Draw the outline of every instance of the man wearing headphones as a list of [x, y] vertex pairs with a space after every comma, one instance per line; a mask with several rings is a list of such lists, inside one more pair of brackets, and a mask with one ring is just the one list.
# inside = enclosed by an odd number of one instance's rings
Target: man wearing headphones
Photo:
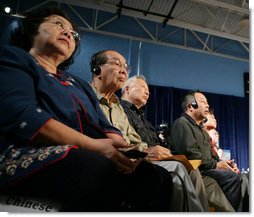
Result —
[[[131, 68], [126, 64], [126, 60], [122, 55], [115, 51], [109, 50], [104, 50], [92, 55], [90, 63], [92, 76], [92, 86], [99, 100], [100, 106], [107, 118], [111, 123], [114, 126], [120, 130], [126, 140], [129, 144], [138, 145], [146, 151], [148, 147], [147, 143], [142, 142], [140, 137], [136, 132], [129, 122], [128, 118], [115, 93], [122, 88], [128, 77]], [[209, 211], [208, 201], [204, 201], [200, 202], [192, 182], [188, 173], [183, 164], [176, 161], [164, 161], [163, 166], [158, 163], [158, 165], [167, 169], [170, 168], [179, 168], [178, 174], [181, 174], [184, 185], [183, 187], [180, 181], [177, 177], [173, 179], [173, 190], [171, 198], [178, 198], [175, 200], [173, 199], [171, 205], [171, 211], [190, 211], [194, 212], [205, 211]], [[156, 151], [164, 156], [171, 156], [170, 151], [166, 148], [160, 146], [160, 151]], [[187, 190], [186, 192], [187, 196], [185, 204], [182, 194], [185, 186], [186, 186]], [[154, 146], [149, 148], [155, 148]], [[174, 169], [170, 170], [174, 172]]]
[[202, 175], [211, 177], [215, 179], [223, 191], [225, 195], [229, 201], [236, 211], [242, 211], [240, 205], [242, 201], [241, 192], [241, 180], [239, 174], [237, 174], [231, 166], [231, 160], [224, 161], [220, 161], [214, 156], [211, 148], [209, 135], [207, 133], [203, 128], [203, 121], [209, 113], [209, 106], [206, 98], [204, 94], [199, 91], [191, 91], [186, 94], [182, 103], [183, 115], [174, 122], [171, 128], [170, 139], [171, 140], [170, 144], [171, 148], [179, 154], [185, 154], [188, 159], [201, 159], [202, 163], [199, 168]]
[[[152, 124], [145, 118], [144, 114], [144, 110], [150, 95], [148, 85], [144, 76], [140, 75], [136, 75], [129, 78], [124, 85], [122, 89], [121, 103], [128, 117], [130, 124], [132, 125], [143, 141], [147, 142], [150, 146], [158, 144], [159, 139]], [[210, 207], [213, 207], [214, 212], [233, 212], [235, 211], [225, 196], [223, 192], [217, 183], [213, 178], [206, 176], [202, 177], [198, 169], [194, 169], [189, 173], [192, 181], [195, 187], [197, 192], [199, 192], [203, 189], [205, 190]], [[168, 129], [166, 135], [167, 140], [164, 144], [166, 143], [168, 148]], [[199, 195], [200, 201], [204, 200], [201, 195]], [[192, 103], [194, 107], [198, 107], [196, 103]], [[163, 124], [163, 129], [167, 128], [167, 125]]]
[[[139, 145], [139, 149], [147, 148], [147, 144], [140, 141], [140, 138], [132, 127], [127, 124], [123, 125], [119, 121], [118, 117], [124, 115], [125, 115], [124, 111], [121, 106], [118, 106], [118, 97], [114, 94], [117, 90], [121, 89], [128, 77], [128, 75], [131, 69], [129, 65], [126, 63], [125, 59], [122, 55], [115, 51], [109, 50], [102, 50], [92, 55], [90, 62], [90, 67], [92, 74], [92, 81], [91, 85], [97, 95], [102, 110], [106, 116], [110, 123], [120, 130], [125, 132], [124, 137], [127, 142], [135, 145]], [[126, 121], [128, 121], [127, 118], [126, 116]]]

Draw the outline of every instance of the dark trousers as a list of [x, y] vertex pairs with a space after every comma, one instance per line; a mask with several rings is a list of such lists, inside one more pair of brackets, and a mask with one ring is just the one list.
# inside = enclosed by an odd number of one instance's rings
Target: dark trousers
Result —
[[222, 169], [209, 169], [211, 170], [201, 171], [202, 175], [209, 176], [217, 181], [217, 182], [221, 188], [228, 200], [236, 211], [239, 211], [239, 207], [242, 201], [241, 190], [241, 182], [242, 184], [241, 178], [239, 175], [231, 171]]
[[95, 212], [105, 211], [169, 211], [169, 206], [170, 194], [172, 186], [172, 179], [168, 172], [164, 169], [156, 166], [147, 162], [142, 162], [132, 174], [128, 175], [123, 175], [116, 171], [111, 161], [99, 154], [85, 150], [77, 149], [72, 149], [66, 157], [32, 174], [15, 184], [2, 190], [6, 193], [24, 196], [39, 197], [44, 197], [57, 200], [63, 205], [60, 211], [80, 212], [85, 211], [97, 211]]

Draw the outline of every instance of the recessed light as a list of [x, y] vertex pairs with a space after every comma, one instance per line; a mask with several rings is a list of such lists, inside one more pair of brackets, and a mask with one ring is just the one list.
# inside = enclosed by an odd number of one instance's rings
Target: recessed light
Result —
[[11, 8], [9, 7], [4, 7], [4, 11], [7, 13], [10, 13], [11, 12]]

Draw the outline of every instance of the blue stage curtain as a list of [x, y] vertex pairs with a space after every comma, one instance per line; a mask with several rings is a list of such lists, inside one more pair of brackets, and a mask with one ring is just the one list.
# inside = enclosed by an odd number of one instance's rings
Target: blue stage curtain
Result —
[[[249, 168], [249, 99], [245, 98], [219, 94], [215, 94], [203, 92], [207, 97], [210, 107], [214, 108], [215, 116], [218, 124], [217, 129], [220, 135], [220, 147], [223, 149], [229, 149], [231, 152], [231, 158], [235, 160], [240, 170]], [[182, 114], [181, 101], [188, 90], [169, 87], [165, 87], [149, 85], [150, 95], [145, 112], [147, 119], [155, 126], [163, 122], [167, 122], [169, 126]]]

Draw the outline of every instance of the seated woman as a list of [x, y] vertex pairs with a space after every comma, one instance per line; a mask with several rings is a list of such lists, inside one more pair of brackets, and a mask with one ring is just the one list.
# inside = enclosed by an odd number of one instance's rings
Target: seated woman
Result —
[[0, 124], [0, 192], [36, 197], [47, 197], [58, 200], [62, 203], [61, 211], [167, 211], [170, 198], [172, 180], [166, 170], [139, 159], [133, 160], [124, 156], [117, 148], [127, 148], [127, 144], [118, 130], [109, 124], [100, 109], [95, 94], [88, 83], [65, 71], [72, 62], [80, 41], [79, 34], [74, 30], [71, 22], [63, 12], [58, 9], [41, 9], [32, 13], [25, 14], [25, 18], [21, 19], [17, 28], [13, 33], [11, 39], [11, 46], [4, 46], [0, 48], [0, 111], [1, 115]]

